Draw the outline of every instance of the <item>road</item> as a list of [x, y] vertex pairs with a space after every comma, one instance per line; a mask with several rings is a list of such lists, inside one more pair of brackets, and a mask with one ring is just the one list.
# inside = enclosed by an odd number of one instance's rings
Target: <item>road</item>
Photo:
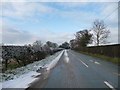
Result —
[[31, 84], [31, 86], [27, 89], [34, 88], [110, 88], [114, 90], [118, 87], [118, 75], [119, 77], [118, 70], [118, 66], [112, 63], [92, 57], [87, 55], [81, 54], [71, 50], [67, 50], [67, 56], [65, 52], [64, 52], [56, 66], [50, 71], [46, 73], [42, 76], [40, 76], [40, 79], [39, 79], [35, 82]]

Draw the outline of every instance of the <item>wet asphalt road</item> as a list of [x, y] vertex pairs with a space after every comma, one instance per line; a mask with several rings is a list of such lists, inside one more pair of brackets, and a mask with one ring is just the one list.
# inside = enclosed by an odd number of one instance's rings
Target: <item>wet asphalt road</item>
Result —
[[[87, 55], [81, 54], [71, 50], [68, 50], [67, 53], [67, 57], [64, 52], [63, 54], [56, 66], [50, 71], [46, 73], [42, 76], [35, 82], [31, 84], [30, 88], [117, 88], [118, 86], [118, 75], [119, 77], [118, 70], [118, 66], [109, 62], [95, 58], [92, 57]], [[47, 78], [44, 78], [45, 77]]]

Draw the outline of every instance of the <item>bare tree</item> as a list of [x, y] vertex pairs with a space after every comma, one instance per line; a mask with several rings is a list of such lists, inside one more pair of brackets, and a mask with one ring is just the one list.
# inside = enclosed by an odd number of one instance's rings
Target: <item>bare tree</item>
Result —
[[73, 40], [70, 40], [69, 44], [70, 43], [71, 50], [72, 49], [74, 48], [76, 44], [75, 39], [71, 39]]
[[107, 39], [110, 33], [110, 32], [107, 28], [107, 27], [104, 22], [105, 21], [95, 20], [93, 23], [92, 31], [93, 33], [93, 42], [98, 46], [100, 45], [98, 44], [103, 44], [107, 43]]
[[47, 41], [46, 43], [49, 47], [56, 48], [58, 47], [58, 44], [56, 43], [50, 42], [52, 41]]
[[33, 43], [33, 47], [35, 51], [42, 51], [42, 47], [43, 45], [41, 41], [40, 40], [37, 40]]
[[40, 40], [37, 40], [32, 44], [36, 46], [36, 45], [42, 47], [43, 44], [42, 43]]

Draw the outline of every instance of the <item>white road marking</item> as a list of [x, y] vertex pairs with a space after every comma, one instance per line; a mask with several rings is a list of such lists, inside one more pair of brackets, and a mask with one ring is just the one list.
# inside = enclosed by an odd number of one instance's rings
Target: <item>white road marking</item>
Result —
[[96, 64], [100, 64], [100, 63], [95, 61], [94, 63]]
[[115, 88], [110, 84], [106, 81], [103, 82], [107, 85], [107, 86], [113, 90], [115, 90]]
[[88, 60], [95, 63], [96, 64], [101, 64], [99, 62], [92, 60]]
[[83, 64], [87, 67], [88, 67], [88, 65], [82, 61], [80, 60], [82, 63]]
[[[80, 60], [81, 63], [87, 67], [89, 66], [87, 64]], [[75, 56], [72, 52], [71, 54], [74, 56]]]
[[93, 60], [89, 60], [92, 62], [93, 62]]

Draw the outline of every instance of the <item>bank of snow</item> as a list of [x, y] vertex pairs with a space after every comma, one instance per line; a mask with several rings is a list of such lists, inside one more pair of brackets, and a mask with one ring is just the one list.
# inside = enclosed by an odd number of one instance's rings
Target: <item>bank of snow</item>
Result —
[[35, 72], [42, 67], [43, 68], [47, 68], [45, 69], [49, 70], [55, 66], [60, 58], [64, 51], [60, 51], [62, 52], [57, 52], [56, 54], [46, 58], [47, 59], [40, 60], [42, 61], [37, 61], [33, 63], [23, 67], [15, 69], [15, 70], [8, 71], [5, 73], [1, 74], [2, 76], [3, 81], [0, 83], [0, 86], [2, 83], [2, 88], [27, 88], [29, 85], [31, 83], [35, 80], [39, 78], [35, 77], [39, 75], [42, 73]]
[[2, 85], [3, 88], [25, 88], [29, 87], [29, 84], [35, 80], [39, 78], [36, 78], [34, 77], [41, 74], [34, 71], [32, 71], [30, 72], [22, 75], [18, 78], [15, 78], [15, 79], [3, 82]]
[[52, 69], [57, 63], [62, 55], [64, 51], [62, 51], [56, 58], [49, 63], [45, 65], [45, 68], [48, 70]]

